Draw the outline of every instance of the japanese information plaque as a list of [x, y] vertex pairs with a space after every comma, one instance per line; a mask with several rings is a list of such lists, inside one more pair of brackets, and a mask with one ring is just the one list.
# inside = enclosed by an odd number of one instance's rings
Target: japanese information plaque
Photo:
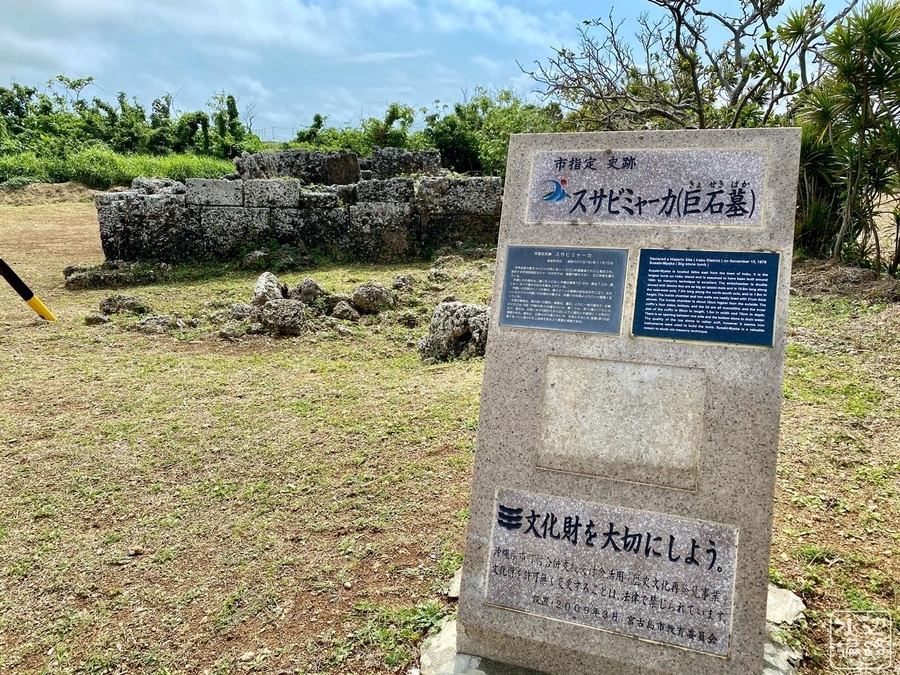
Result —
[[486, 600], [489, 604], [649, 640], [723, 656], [729, 653], [730, 631], [738, 533], [735, 527], [665, 515], [501, 489], [498, 493], [491, 545]]
[[627, 256], [627, 250], [594, 248], [510, 246], [507, 253], [504, 288], [501, 304], [500, 325], [595, 333], [619, 334], [620, 330]]
[[755, 227], [761, 224], [761, 204], [767, 152], [761, 149], [699, 150], [635, 150], [624, 148], [608, 154], [595, 152], [544, 152], [535, 154], [528, 207], [528, 222], [618, 222], [638, 224], [692, 224]]

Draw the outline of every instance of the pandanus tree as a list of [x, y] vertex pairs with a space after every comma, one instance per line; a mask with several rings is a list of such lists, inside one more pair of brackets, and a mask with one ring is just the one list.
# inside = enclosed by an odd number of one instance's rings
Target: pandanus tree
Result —
[[[895, 208], [893, 232], [879, 231], [877, 215], [879, 206], [886, 198], [897, 194], [900, 174], [900, 2], [872, 2], [852, 13], [830, 31], [821, 56], [829, 65], [829, 74], [820, 86], [808, 93], [801, 104], [801, 115], [808, 125], [807, 148], [818, 153], [821, 185], [837, 191], [839, 198], [834, 236], [828, 252], [834, 260], [845, 258], [857, 261], [871, 261], [877, 271], [896, 274], [900, 259], [900, 213]], [[884, 236], [892, 240], [890, 253], [885, 255]], [[807, 155], [803, 164], [805, 171], [814, 165]], [[822, 157], [828, 157], [828, 166], [821, 165]]]

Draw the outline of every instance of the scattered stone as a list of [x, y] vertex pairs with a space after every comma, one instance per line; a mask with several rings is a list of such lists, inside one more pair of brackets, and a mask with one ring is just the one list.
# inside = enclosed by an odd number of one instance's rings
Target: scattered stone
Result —
[[271, 252], [263, 250], [255, 250], [244, 256], [241, 265], [243, 269], [260, 270], [270, 266], [272, 260], [272, 256]]
[[256, 655], [254, 651], [249, 651], [242, 654], [238, 659], [242, 662], [247, 662], [252, 661]]
[[167, 264], [127, 263], [120, 261], [109, 261], [99, 266], [86, 269], [78, 267], [67, 267], [65, 271], [70, 273], [66, 275], [65, 286], [67, 290], [99, 289], [158, 283], [167, 281], [171, 276], [171, 266]]
[[414, 276], [409, 274], [405, 274], [396, 276], [393, 281], [393, 288], [396, 290], [412, 290], [416, 281]]
[[398, 324], [408, 328], [416, 328], [420, 323], [420, 315], [412, 310], [406, 310], [397, 315], [396, 319]]
[[133, 557], [141, 555], [144, 553], [144, 548], [140, 546], [133, 546], [128, 549], [127, 554], [128, 556]]
[[470, 271], [465, 271], [457, 277], [458, 281], [465, 283], [469, 282], [477, 278], [477, 276], [474, 272]]
[[327, 295], [326, 291], [315, 281], [311, 278], [306, 278], [298, 284], [296, 288], [290, 293], [290, 298], [299, 300], [307, 305], [311, 305], [317, 300]]
[[269, 272], [264, 272], [258, 279], [254, 287], [253, 294], [250, 304], [257, 307], [263, 306], [271, 301], [288, 298], [288, 287], [283, 283], [273, 274]]
[[458, 255], [445, 255], [439, 257], [434, 261], [433, 266], [435, 268], [443, 268], [456, 266], [464, 263], [464, 259]]
[[132, 296], [119, 294], [108, 297], [100, 302], [100, 311], [107, 315], [124, 313], [129, 312], [137, 314], [146, 314], [150, 312], [150, 307], [142, 301]]
[[89, 326], [93, 326], [107, 324], [111, 322], [110, 318], [106, 315], [102, 313], [88, 313], [84, 318], [85, 325]]
[[801, 617], [806, 608], [802, 600], [792, 592], [769, 583], [767, 600], [766, 619], [773, 624], [792, 623]]
[[447, 597], [450, 599], [458, 599], [460, 595], [462, 572], [461, 567], [453, 576], [446, 591]]
[[260, 321], [265, 329], [270, 332], [282, 335], [298, 335], [304, 332], [309, 319], [309, 308], [303, 303], [298, 300], [279, 298], [265, 303], [260, 314]]
[[331, 293], [324, 296], [323, 301], [324, 306], [327, 313], [333, 313], [335, 307], [341, 302], [345, 302], [349, 304], [353, 301], [351, 295], [340, 293]]
[[419, 350], [423, 360], [444, 361], [460, 358], [465, 359], [477, 356], [484, 356], [488, 329], [490, 307], [467, 304], [459, 302], [451, 302], [438, 305], [431, 321], [428, 334], [419, 341]]
[[360, 314], [348, 302], [340, 301], [335, 306], [332, 311], [332, 316], [338, 319], [353, 321], [358, 321], [360, 318]]
[[375, 282], [370, 281], [362, 284], [353, 291], [352, 298], [353, 305], [362, 313], [371, 314], [375, 314], [383, 310], [392, 308], [396, 302], [394, 294], [384, 286]]
[[218, 332], [218, 337], [223, 340], [233, 342], [239, 341], [244, 335], [246, 331], [239, 325], [233, 323], [222, 327]]
[[152, 315], [142, 320], [135, 325], [135, 329], [143, 332], [152, 333], [161, 333], [172, 327], [180, 327], [181, 322], [173, 319], [170, 315]]
[[[763, 675], [796, 675], [798, 666], [803, 658], [802, 654], [784, 643], [779, 636], [776, 629], [771, 623], [767, 623], [767, 638], [764, 644], [764, 662]], [[770, 592], [772, 587], [770, 584]]]
[[435, 268], [433, 268], [428, 271], [427, 277], [429, 281], [436, 283], [450, 281], [451, 276], [446, 270]]
[[453, 302], [457, 301], [457, 297], [453, 294], [449, 294], [441, 299], [441, 302], [446, 303]]
[[248, 304], [242, 303], [238, 303], [231, 308], [230, 315], [230, 319], [236, 321], [246, 320], [252, 318], [258, 309]]

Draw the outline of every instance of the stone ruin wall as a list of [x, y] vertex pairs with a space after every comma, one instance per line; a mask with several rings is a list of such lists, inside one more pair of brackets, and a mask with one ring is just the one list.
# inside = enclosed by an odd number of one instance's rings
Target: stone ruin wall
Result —
[[[251, 250], [288, 246], [333, 260], [384, 262], [427, 257], [440, 247], [459, 243], [496, 246], [502, 201], [502, 180], [495, 177], [452, 177], [441, 170], [437, 151], [414, 153], [390, 148], [374, 151], [372, 159], [360, 159], [351, 152], [324, 153], [300, 150], [246, 154], [235, 160], [237, 173], [224, 180], [189, 179], [183, 183], [149, 179], [136, 179], [130, 191], [97, 194], [96, 199], [102, 247], [108, 260], [178, 262], [199, 261], [236, 261]], [[415, 179], [400, 177], [396, 174], [428, 174]]]

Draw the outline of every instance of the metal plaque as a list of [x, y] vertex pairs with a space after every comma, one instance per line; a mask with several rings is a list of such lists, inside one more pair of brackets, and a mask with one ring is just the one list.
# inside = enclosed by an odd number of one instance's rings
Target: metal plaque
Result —
[[511, 326], [592, 333], [620, 334], [627, 256], [627, 250], [595, 248], [509, 246], [507, 254], [499, 324], [503, 326]]
[[779, 253], [667, 250], [642, 249], [640, 255], [634, 317], [632, 333], [637, 336], [667, 338], [764, 346], [772, 346], [779, 261]]

